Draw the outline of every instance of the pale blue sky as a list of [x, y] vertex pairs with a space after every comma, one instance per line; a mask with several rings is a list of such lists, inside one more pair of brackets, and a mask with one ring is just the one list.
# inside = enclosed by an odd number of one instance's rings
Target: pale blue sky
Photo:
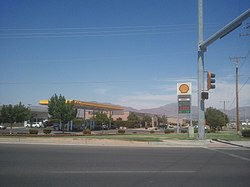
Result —
[[[36, 0], [0, 0], [0, 104], [15, 104], [20, 101], [25, 104], [38, 105], [39, 99], [49, 99], [54, 93], [63, 95], [68, 99], [75, 99], [110, 103], [133, 107], [138, 109], [156, 107], [176, 102], [176, 83], [183, 81], [191, 81], [193, 85], [193, 104], [197, 105], [196, 87], [197, 71], [197, 0], [78, 0]], [[239, 37], [239, 34], [250, 33], [250, 29], [243, 29], [250, 20], [249, 18], [242, 26], [229, 35], [211, 45], [205, 55], [205, 69], [214, 72], [216, 76], [216, 89], [211, 91], [210, 98], [206, 103], [207, 106], [222, 108], [222, 101], [229, 101], [228, 107], [234, 108], [235, 88], [235, 65], [229, 60], [229, 56], [246, 56], [246, 59], [241, 62], [239, 71], [240, 99], [241, 106], [250, 105], [250, 80], [246, 82], [250, 75], [250, 37]], [[204, 40], [250, 7], [250, 0], [204, 0]]]

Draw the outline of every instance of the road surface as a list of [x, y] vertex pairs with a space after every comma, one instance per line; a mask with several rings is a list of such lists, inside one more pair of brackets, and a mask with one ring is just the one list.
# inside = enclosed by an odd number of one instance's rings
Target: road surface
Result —
[[138, 187], [173, 186], [228, 186], [250, 186], [250, 150], [242, 148], [208, 148], [172, 148], [168, 147], [164, 148], [111, 147], [72, 145], [54, 145], [10, 144], [0, 144], [0, 153], [1, 157], [0, 164], [0, 185], [9, 187], [16, 186], [30, 187], [39, 186], [43, 187], [58, 186], [62, 187], [66, 186], [75, 187], [79, 186], [90, 187], [94, 187], [98, 186], [105, 187], [125, 187], [134, 186]]

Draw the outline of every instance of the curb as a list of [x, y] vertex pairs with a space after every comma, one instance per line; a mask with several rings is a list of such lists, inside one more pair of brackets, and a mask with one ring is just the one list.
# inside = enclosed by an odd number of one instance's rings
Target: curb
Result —
[[217, 139], [213, 139], [211, 140], [216, 141], [221, 143], [225, 143], [226, 144], [235, 146], [245, 148], [250, 149], [250, 147], [248, 147], [246, 146], [233, 143], [223, 140]]

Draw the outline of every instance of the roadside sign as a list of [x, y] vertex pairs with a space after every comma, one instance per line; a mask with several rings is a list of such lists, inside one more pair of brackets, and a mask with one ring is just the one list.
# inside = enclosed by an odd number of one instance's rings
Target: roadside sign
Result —
[[191, 95], [191, 83], [189, 82], [185, 83], [177, 83], [177, 95]]
[[187, 113], [191, 113], [191, 95], [179, 95], [178, 98], [178, 113], [180, 114]]
[[191, 84], [190, 82], [186, 82], [184, 83], [177, 83], [177, 91], [178, 107], [178, 114], [192, 113], [191, 112]]

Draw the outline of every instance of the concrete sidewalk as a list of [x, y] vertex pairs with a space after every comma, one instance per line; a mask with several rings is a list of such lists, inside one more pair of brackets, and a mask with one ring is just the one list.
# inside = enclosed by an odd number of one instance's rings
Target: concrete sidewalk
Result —
[[115, 146], [142, 147], [192, 147], [215, 148], [226, 148], [239, 147], [237, 146], [243, 147], [250, 148], [250, 142], [248, 141], [227, 142], [210, 140], [165, 140], [162, 142], [150, 142], [128, 141], [117, 140], [105, 139], [85, 138], [65, 137], [0, 137], [0, 144], [2, 143], [19, 144], [43, 144], [66, 145], [74, 145], [97, 146]]

